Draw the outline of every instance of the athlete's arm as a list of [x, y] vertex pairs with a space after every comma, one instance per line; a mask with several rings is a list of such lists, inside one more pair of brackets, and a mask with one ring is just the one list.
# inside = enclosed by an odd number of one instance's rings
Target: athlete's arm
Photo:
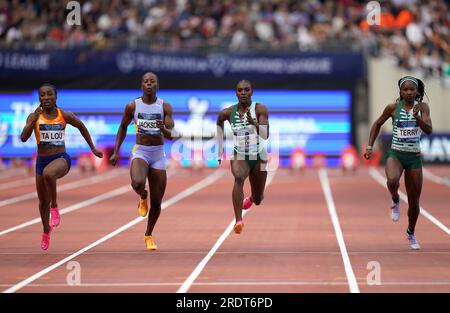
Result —
[[262, 139], [268, 139], [269, 135], [269, 126], [268, 115], [268, 111], [267, 107], [259, 103], [258, 102], [255, 109], [258, 122], [254, 123], [253, 119], [251, 119], [249, 110], [247, 113], [248, 116], [247, 116], [250, 123], [256, 126], [257, 132]]
[[42, 107], [40, 105], [35, 111], [28, 116], [26, 123], [21, 134], [21, 138], [22, 142], [26, 142], [28, 140], [32, 133], [36, 123], [40, 115], [43, 111]]
[[157, 121], [157, 125], [165, 138], [171, 140], [172, 138], [172, 131], [174, 127], [174, 121], [172, 116], [173, 112], [172, 106], [168, 103], [164, 102], [163, 106], [164, 112], [164, 121]]
[[[423, 102], [414, 107], [413, 114], [416, 119], [417, 123], [422, 130], [427, 134], [431, 134], [432, 132], [432, 123], [430, 113], [430, 109], [428, 104]], [[421, 114], [419, 116], [419, 112], [420, 110]]]
[[222, 163], [221, 162], [223, 154], [223, 141], [224, 131], [223, 133], [224, 126], [224, 122], [229, 119], [231, 112], [231, 108], [227, 108], [220, 111], [217, 120], [216, 124], [217, 126], [217, 130], [216, 137], [217, 135], [218, 153], [218, 161], [220, 165]]
[[110, 163], [114, 166], [116, 163], [119, 157], [119, 150], [126, 136], [127, 128], [128, 126], [131, 122], [132, 121], [135, 109], [135, 105], [134, 102], [131, 102], [126, 105], [119, 128], [117, 134], [115, 144], [114, 151], [111, 157], [110, 158]]
[[365, 158], [369, 160], [373, 151], [373, 145], [379, 133], [381, 126], [391, 117], [393, 112], [394, 112], [396, 105], [394, 102], [393, 104], [391, 104], [387, 105], [380, 117], [375, 121], [371, 128], [368, 145], [366, 149]]
[[62, 114], [66, 122], [71, 125], [75, 127], [79, 130], [81, 134], [88, 144], [93, 154], [98, 157], [101, 158], [103, 157], [103, 153], [100, 151], [96, 149], [88, 130], [82, 121], [71, 112], [67, 111], [62, 111]]

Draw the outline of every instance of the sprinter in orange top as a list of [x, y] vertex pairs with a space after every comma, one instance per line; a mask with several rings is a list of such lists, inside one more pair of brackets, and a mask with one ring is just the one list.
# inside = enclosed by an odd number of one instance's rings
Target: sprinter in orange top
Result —
[[41, 248], [46, 251], [50, 244], [50, 234], [52, 229], [60, 224], [60, 218], [57, 201], [56, 180], [66, 175], [70, 169], [71, 165], [70, 157], [65, 151], [65, 128], [67, 123], [79, 129], [80, 132], [96, 157], [103, 158], [102, 152], [98, 151], [95, 147], [88, 131], [84, 124], [71, 112], [61, 110], [56, 104], [57, 94], [56, 88], [52, 85], [48, 84], [44, 84], [39, 89], [39, 94], [40, 106], [32, 113], [28, 117], [24, 128], [21, 135], [21, 140], [24, 142], [28, 140], [34, 129], [38, 150], [38, 156], [36, 162], [36, 185], [39, 202], [39, 209], [43, 227], [43, 233], [41, 237]]

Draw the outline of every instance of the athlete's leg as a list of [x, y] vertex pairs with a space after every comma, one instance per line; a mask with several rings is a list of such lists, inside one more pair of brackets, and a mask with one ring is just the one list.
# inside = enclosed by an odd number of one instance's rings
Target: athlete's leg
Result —
[[267, 176], [266, 166], [267, 164], [260, 161], [250, 172], [249, 177], [251, 188], [251, 200], [255, 205], [259, 205], [262, 201], [264, 197], [264, 193]]
[[145, 190], [146, 180], [148, 172], [148, 164], [142, 158], [136, 158], [132, 160], [131, 168], [130, 166], [131, 185], [135, 192], [143, 199], [147, 199], [147, 191]]
[[405, 185], [408, 197], [408, 202], [409, 206], [408, 211], [408, 216], [409, 220], [408, 227], [410, 233], [414, 233], [417, 221], [420, 211], [420, 207], [419, 203], [422, 187], [423, 179], [422, 172], [422, 168], [418, 168], [416, 169], [411, 169], [405, 170]]
[[37, 174], [36, 177], [36, 185], [37, 193], [39, 201], [39, 210], [43, 227], [43, 232], [48, 234], [50, 230], [49, 220], [50, 216], [50, 202], [51, 200], [49, 192], [47, 190], [43, 176]]
[[50, 204], [52, 208], [58, 208], [57, 199], [57, 193], [56, 180], [64, 176], [68, 173], [69, 167], [67, 161], [63, 158], [57, 158], [51, 162], [44, 168], [42, 176], [46, 186], [47, 190], [49, 193], [51, 202]]
[[249, 175], [250, 170], [247, 161], [243, 160], [231, 160], [231, 170], [234, 177], [234, 185], [232, 193], [232, 197], [234, 210], [235, 214], [236, 222], [242, 221], [242, 205], [244, 197], [244, 184], [245, 180]]
[[403, 170], [403, 166], [402, 165], [398, 159], [393, 157], [388, 157], [386, 161], [385, 174], [386, 172], [387, 182], [387, 186], [391, 194], [392, 198], [395, 202], [399, 202], [399, 197], [398, 193], [399, 183]]
[[166, 170], [150, 168], [148, 177], [150, 189], [150, 209], [148, 219], [147, 229], [145, 235], [147, 236], [151, 236], [155, 225], [160, 215], [162, 199], [164, 195], [167, 183], [167, 179]]

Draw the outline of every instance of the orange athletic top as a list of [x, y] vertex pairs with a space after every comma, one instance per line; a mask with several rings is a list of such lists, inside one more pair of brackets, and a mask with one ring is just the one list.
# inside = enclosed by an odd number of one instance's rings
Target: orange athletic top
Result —
[[41, 114], [36, 122], [35, 131], [36, 141], [38, 145], [63, 146], [65, 145], [65, 132], [66, 122], [62, 114], [61, 109], [57, 108], [58, 116], [54, 119], [50, 120], [45, 118], [43, 114]]

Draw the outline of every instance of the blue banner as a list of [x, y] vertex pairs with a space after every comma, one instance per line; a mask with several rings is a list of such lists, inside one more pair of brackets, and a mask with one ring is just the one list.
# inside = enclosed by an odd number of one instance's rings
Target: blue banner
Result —
[[426, 136], [422, 136], [420, 144], [423, 158], [424, 162], [429, 163], [450, 163], [450, 133], [434, 133]]
[[73, 77], [83, 75], [118, 75], [141, 74], [147, 71], [152, 71], [160, 74], [188, 76], [192, 79], [196, 77], [214, 77], [219, 78], [233, 76], [248, 76], [252, 77], [272, 75], [279, 76], [309, 78], [331, 78], [349, 81], [360, 79], [363, 75], [363, 56], [359, 53], [310, 53], [262, 55], [258, 54], [211, 54], [205, 55], [174, 53], [157, 53], [146, 51], [74, 51], [70, 50], [50, 51], [26, 51], [0, 50], [0, 77], [20, 76], [24, 75]]
[[[288, 156], [296, 148], [303, 148], [308, 155], [319, 153], [329, 157], [338, 155], [351, 141], [351, 94], [346, 91], [295, 91], [266, 90], [254, 92], [253, 100], [266, 105], [269, 111], [270, 133], [268, 144], [269, 151], [276, 151], [282, 156]], [[175, 125], [175, 129], [182, 138], [176, 141], [167, 141], [165, 147], [167, 156], [171, 157], [173, 153], [188, 154], [190, 150], [199, 148], [203, 150], [206, 158], [215, 156], [215, 141], [217, 113], [222, 109], [236, 103], [236, 96], [233, 91], [223, 90], [160, 90], [157, 95], [173, 106]], [[141, 95], [140, 90], [98, 91], [72, 90], [58, 90], [58, 104], [63, 110], [72, 111], [82, 120], [88, 129], [97, 147], [113, 147], [124, 108], [127, 104]], [[27, 117], [39, 105], [38, 94], [34, 92], [29, 94], [0, 94], [0, 155], [4, 157], [29, 157], [37, 151], [34, 135], [25, 143], [21, 142], [20, 135]], [[82, 152], [89, 152], [89, 148], [77, 129], [67, 124], [66, 133], [66, 146], [68, 153], [75, 156]], [[128, 155], [135, 143], [135, 131], [133, 123], [128, 126], [126, 139], [121, 148], [122, 155]], [[229, 123], [225, 122], [225, 134], [231, 134]], [[287, 165], [288, 160], [281, 163]]]

